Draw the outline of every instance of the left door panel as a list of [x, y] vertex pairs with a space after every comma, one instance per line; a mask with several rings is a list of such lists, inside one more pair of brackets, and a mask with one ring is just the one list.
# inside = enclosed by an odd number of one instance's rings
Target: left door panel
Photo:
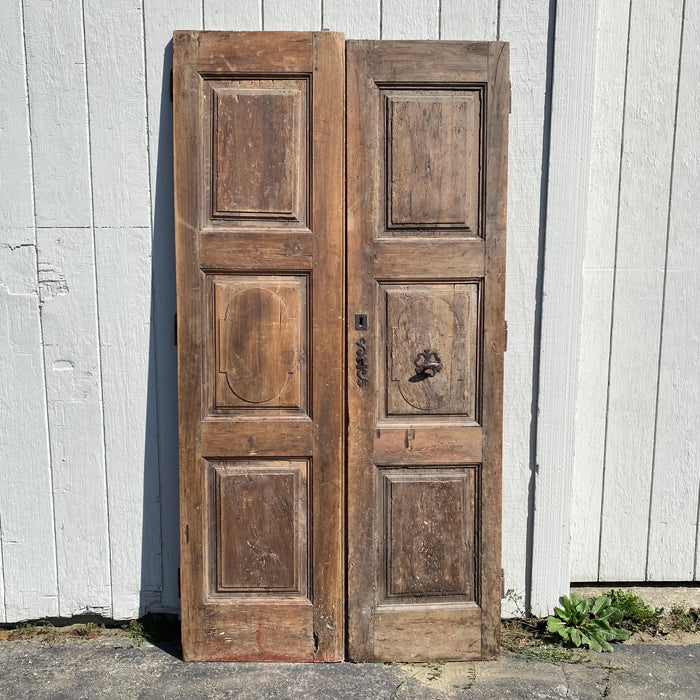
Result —
[[174, 121], [180, 479], [182, 628], [184, 658], [192, 660], [329, 661], [344, 658], [343, 459], [344, 233], [343, 229], [344, 153], [344, 40], [341, 34], [326, 32], [178, 32], [174, 33]]

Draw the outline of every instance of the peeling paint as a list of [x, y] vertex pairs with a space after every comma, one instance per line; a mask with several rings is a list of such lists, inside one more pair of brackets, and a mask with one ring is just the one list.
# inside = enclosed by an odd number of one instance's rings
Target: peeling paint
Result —
[[69, 290], [66, 280], [63, 274], [50, 264], [46, 263], [39, 263], [39, 291], [41, 303], [48, 301], [62, 295], [68, 294]]

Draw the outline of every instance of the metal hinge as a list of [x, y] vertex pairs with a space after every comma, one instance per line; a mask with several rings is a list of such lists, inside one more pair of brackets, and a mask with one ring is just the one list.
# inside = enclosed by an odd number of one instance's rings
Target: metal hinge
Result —
[[501, 569], [500, 575], [501, 579], [501, 586], [502, 594], [501, 599], [505, 598], [506, 594], [505, 587], [505, 579], [504, 570], [502, 567]]
[[506, 320], [504, 323], [504, 352], [506, 352], [508, 347], [508, 324]]
[[174, 95], [173, 86], [173, 70], [171, 67], [170, 72], [170, 79], [169, 88], [170, 102], [173, 102], [173, 93]]
[[[509, 83], [509, 114], [513, 113], [512, 112], [512, 83]], [[171, 92], [171, 102], [172, 100], [172, 90]], [[172, 80], [171, 82], [171, 89], [172, 87]]]
[[177, 571], [178, 581], [178, 599], [182, 598], [181, 597], [181, 570], [179, 566]]
[[174, 345], [177, 346], [178, 344], [178, 330], [177, 317], [177, 313], [174, 314], [173, 337]]

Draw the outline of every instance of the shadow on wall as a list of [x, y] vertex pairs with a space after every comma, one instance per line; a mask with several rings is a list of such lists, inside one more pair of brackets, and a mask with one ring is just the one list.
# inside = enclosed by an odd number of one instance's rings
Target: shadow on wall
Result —
[[[176, 304], [174, 225], [172, 103], [170, 97], [170, 78], [172, 66], [172, 41], [164, 48], [162, 80], [160, 87], [160, 104], [156, 172], [154, 187], [153, 230], [151, 270], [151, 301], [148, 398], [146, 435], [155, 439], [156, 455], [152, 439], [147, 442], [144, 463], [144, 510], [143, 517], [140, 616], [149, 611], [179, 612], [178, 577], [179, 555], [178, 429], [177, 396], [177, 358], [174, 328]], [[153, 588], [153, 580], [149, 573], [160, 559], [161, 585], [160, 596]], [[148, 512], [150, 504], [154, 504], [153, 493], [160, 494], [156, 502], [159, 512]], [[154, 537], [152, 528], [160, 529], [160, 542]]]

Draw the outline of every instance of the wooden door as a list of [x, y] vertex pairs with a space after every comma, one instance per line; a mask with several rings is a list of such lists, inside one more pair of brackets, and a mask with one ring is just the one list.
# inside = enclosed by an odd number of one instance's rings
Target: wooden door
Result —
[[343, 477], [343, 315], [343, 125], [344, 47], [342, 35], [333, 33], [238, 33], [182, 31], [174, 34], [174, 104], [181, 520], [181, 578], [183, 653], [187, 660], [342, 660], [344, 648]]
[[348, 653], [353, 660], [413, 660], [491, 658], [497, 654], [500, 624], [501, 450], [506, 210], [507, 117], [509, 110], [508, 46], [502, 43], [347, 41], [347, 183], [348, 507]]

